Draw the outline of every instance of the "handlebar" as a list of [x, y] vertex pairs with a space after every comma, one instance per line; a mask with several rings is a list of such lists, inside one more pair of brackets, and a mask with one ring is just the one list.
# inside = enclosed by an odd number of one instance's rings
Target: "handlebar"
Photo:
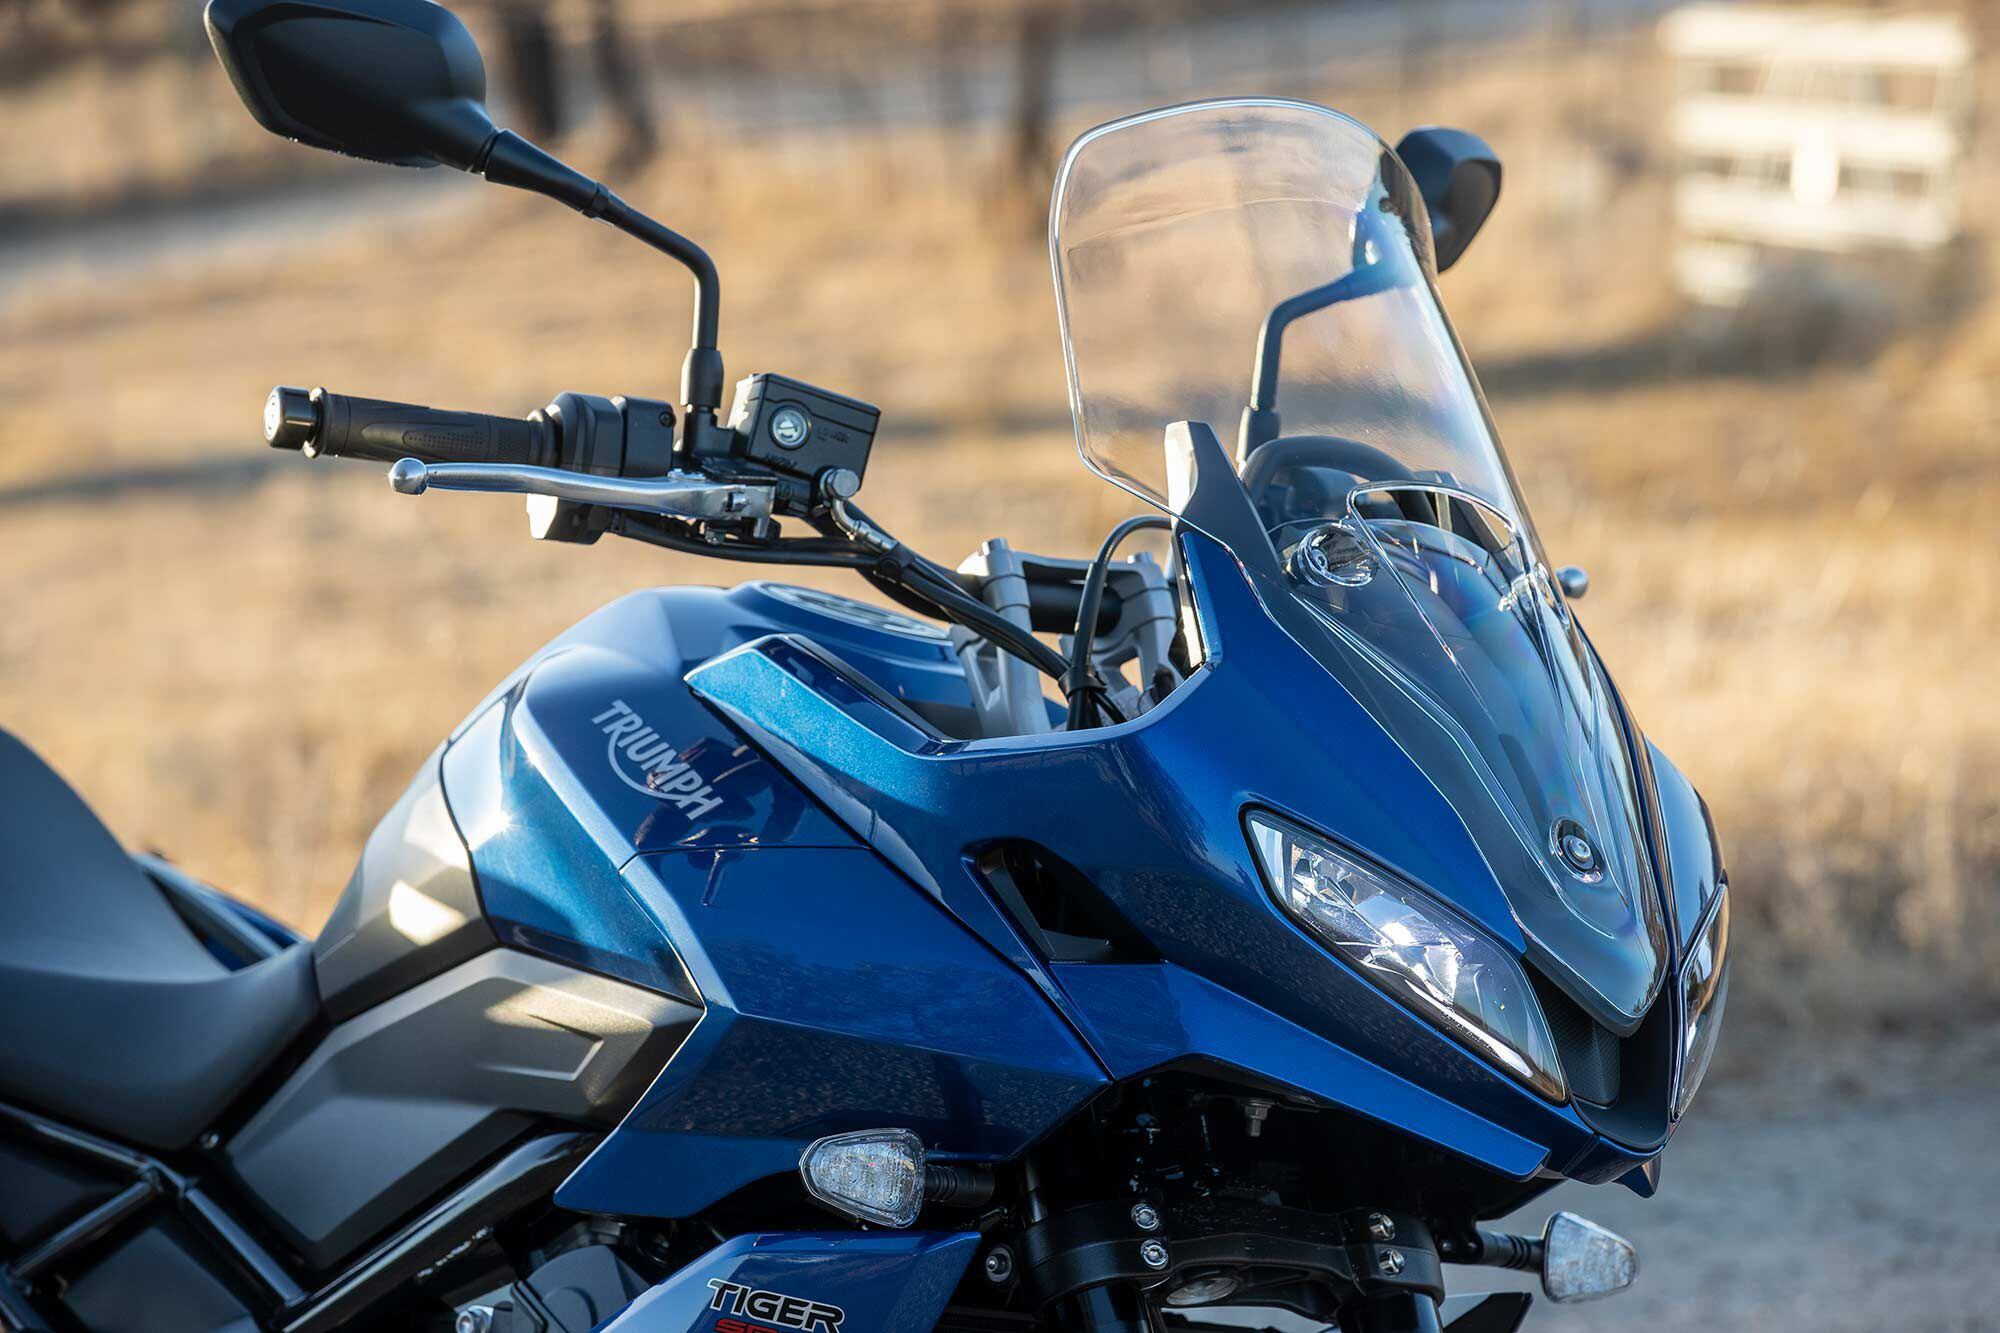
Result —
[[[1027, 585], [1027, 605], [1031, 627], [1038, 632], [1068, 634], [1076, 628], [1081, 608], [1082, 584], [1077, 582], [1065, 581], [1057, 583], [1030, 580]], [[1097, 633], [1109, 633], [1117, 624], [1123, 613], [1124, 598], [1116, 589], [1105, 587], [1101, 596]]]
[[427, 463], [513, 464], [531, 466], [559, 466], [560, 440], [547, 418], [508, 418], [472, 412], [445, 411], [418, 405], [333, 394], [323, 389], [273, 388], [265, 406], [264, 427], [266, 442], [275, 448], [301, 450], [309, 456], [345, 457], [390, 462], [411, 456]]
[[[740, 387], [730, 449], [717, 453], [675, 439], [672, 407], [650, 400], [565, 393], [526, 420], [278, 386], [267, 397], [263, 432], [270, 447], [392, 463], [390, 479], [396, 491], [416, 496], [432, 489], [514, 493], [556, 502], [553, 507], [530, 506], [533, 536], [586, 543], [607, 529], [673, 549], [732, 558], [852, 567], [919, 608], [969, 627], [1053, 677], [1066, 674], [1068, 661], [966, 591], [949, 572], [925, 561], [850, 507], [879, 416], [872, 406], [774, 375], [758, 375]], [[1033, 597], [1035, 628], [1068, 629], [1077, 614], [1074, 593], [1053, 587]], [[805, 520], [824, 534], [821, 539], [785, 538], [773, 520], [780, 514]], [[679, 530], [651, 522], [655, 517], [693, 526]], [[789, 443], [780, 431], [798, 426]], [[1104, 608], [1116, 621], [1117, 603]]]

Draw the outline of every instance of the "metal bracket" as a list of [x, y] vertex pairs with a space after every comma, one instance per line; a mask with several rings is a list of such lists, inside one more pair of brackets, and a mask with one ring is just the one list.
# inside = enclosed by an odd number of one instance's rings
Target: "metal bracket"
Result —
[[[1013, 736], [1045, 734], [1054, 729], [1041, 690], [1041, 677], [1031, 663], [1002, 650], [967, 627], [955, 625], [950, 630], [953, 646], [965, 671], [983, 736]], [[979, 579], [980, 598], [1010, 623], [1031, 634], [1027, 587], [1020, 556], [1004, 539], [993, 538], [959, 565], [959, 572]]]
[[[1325, 1216], [1230, 1199], [1213, 1198], [1160, 1205], [1148, 1210], [1153, 1227], [1127, 1201], [1085, 1205], [1059, 1212], [1028, 1227], [1021, 1238], [1026, 1290], [1043, 1306], [1086, 1288], [1116, 1281], [1169, 1290], [1189, 1277], [1234, 1271], [1254, 1280], [1268, 1302], [1311, 1316], [1323, 1314], [1309, 1296], [1316, 1285], [1332, 1300], [1404, 1291], [1439, 1300], [1444, 1290], [1440, 1264], [1430, 1231], [1416, 1218], [1364, 1211]], [[1370, 1226], [1385, 1221], [1388, 1238]]]
[[284, 1268], [193, 1179], [148, 1156], [15, 1107], [0, 1105], [0, 1122], [9, 1132], [57, 1155], [86, 1161], [132, 1181], [124, 1190], [46, 1238], [28, 1252], [0, 1269], [0, 1330], [23, 1329], [38, 1333], [47, 1326], [36, 1321], [28, 1290], [53, 1266], [74, 1259], [157, 1201], [170, 1205], [229, 1262], [281, 1303], [297, 1299], [301, 1291]]

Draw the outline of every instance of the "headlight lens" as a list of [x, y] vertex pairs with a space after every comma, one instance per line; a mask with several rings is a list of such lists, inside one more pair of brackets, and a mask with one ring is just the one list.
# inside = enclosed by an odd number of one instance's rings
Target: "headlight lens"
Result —
[[1561, 1101], [1567, 1094], [1545, 1018], [1518, 961], [1456, 914], [1409, 883], [1353, 859], [1320, 838], [1268, 816], [1253, 814], [1247, 819], [1251, 842], [1277, 901], [1285, 911], [1369, 979], [1543, 1095]]
[[1689, 1106], [1713, 1057], [1722, 1022], [1728, 987], [1729, 894], [1725, 885], [1682, 971], [1682, 990], [1684, 1023], [1681, 1074], [1674, 1115], [1678, 1118]]

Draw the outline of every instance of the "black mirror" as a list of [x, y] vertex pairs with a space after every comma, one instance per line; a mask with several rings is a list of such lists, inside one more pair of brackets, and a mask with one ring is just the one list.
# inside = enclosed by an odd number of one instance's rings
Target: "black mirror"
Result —
[[1429, 213], [1437, 271], [1448, 270], [1459, 258], [1492, 211], [1501, 188], [1501, 163], [1486, 141], [1466, 131], [1431, 126], [1409, 132], [1395, 150], [1411, 174]]
[[431, 0], [210, 0], [204, 17], [212, 44], [243, 102], [264, 127], [283, 137], [357, 157], [399, 165], [426, 167], [441, 163], [470, 170], [496, 132], [484, 106], [485, 66], [473, 38], [456, 16]]
[[472, 36], [452, 13], [430, 0], [208, 0], [204, 19], [215, 51], [245, 105], [266, 130], [307, 144], [374, 161], [420, 167], [443, 164], [483, 175], [488, 181], [545, 195], [625, 232], [687, 267], [697, 283], [693, 344], [682, 371], [688, 412], [682, 434], [726, 432], [716, 421], [723, 385], [723, 363], [716, 347], [719, 295], [714, 263], [700, 247], [629, 205], [613, 192], [510, 131], [496, 129], [484, 105], [485, 66]]

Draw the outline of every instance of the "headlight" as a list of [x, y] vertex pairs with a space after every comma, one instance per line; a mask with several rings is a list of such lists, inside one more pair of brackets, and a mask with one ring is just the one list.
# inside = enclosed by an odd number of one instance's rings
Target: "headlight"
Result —
[[1251, 841], [1277, 901], [1284, 910], [1363, 975], [1543, 1095], [1561, 1101], [1567, 1089], [1545, 1020], [1520, 965], [1505, 949], [1413, 885], [1351, 858], [1320, 838], [1268, 816], [1253, 814], [1247, 819]]
[[1675, 1117], [1682, 1115], [1691, 1102], [1712, 1059], [1722, 1022], [1728, 986], [1729, 895], [1725, 884], [1682, 970], [1682, 988], [1684, 1024], [1679, 1089], [1676, 1098]]

